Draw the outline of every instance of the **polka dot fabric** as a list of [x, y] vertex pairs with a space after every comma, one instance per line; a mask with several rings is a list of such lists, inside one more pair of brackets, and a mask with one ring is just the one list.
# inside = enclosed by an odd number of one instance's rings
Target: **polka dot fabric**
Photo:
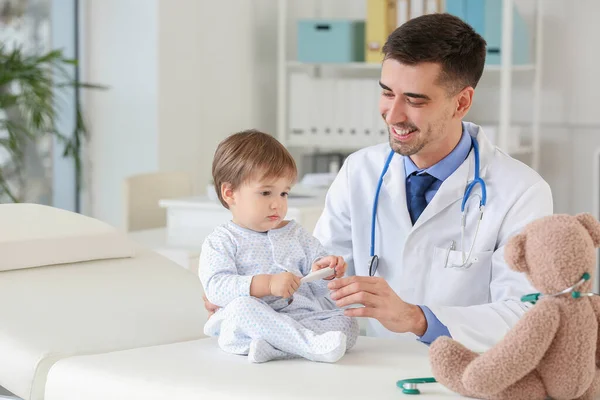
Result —
[[199, 274], [209, 301], [221, 307], [208, 321], [204, 330], [206, 335], [219, 337], [219, 346], [230, 353], [248, 355], [250, 362], [264, 362], [272, 360], [301, 357], [320, 362], [336, 362], [355, 344], [359, 329], [355, 319], [344, 316], [341, 309], [330, 310], [323, 307], [319, 299], [329, 295], [328, 281], [320, 280], [302, 284], [294, 294], [292, 303], [288, 305], [288, 300], [271, 295], [260, 299], [249, 296], [252, 275], [290, 272], [303, 277], [309, 273], [315, 260], [327, 254], [319, 242], [294, 221], [290, 221], [286, 226], [263, 233], [249, 230], [230, 222], [217, 228], [204, 242], [201, 255]]

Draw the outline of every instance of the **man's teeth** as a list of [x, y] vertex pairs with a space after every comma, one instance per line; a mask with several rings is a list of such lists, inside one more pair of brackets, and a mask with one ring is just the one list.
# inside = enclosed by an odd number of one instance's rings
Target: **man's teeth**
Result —
[[401, 136], [405, 136], [411, 133], [417, 129], [405, 129], [401, 130], [395, 129], [396, 133], [400, 135]]

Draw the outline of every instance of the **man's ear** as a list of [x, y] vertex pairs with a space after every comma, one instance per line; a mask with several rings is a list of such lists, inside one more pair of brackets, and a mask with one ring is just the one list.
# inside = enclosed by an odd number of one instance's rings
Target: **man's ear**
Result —
[[525, 252], [526, 234], [518, 234], [510, 238], [505, 248], [505, 253], [504, 257], [507, 262], [512, 269], [518, 272], [528, 272], [528, 267], [525, 258]]
[[221, 184], [221, 196], [226, 203], [230, 206], [234, 205], [235, 203], [235, 199], [233, 186], [229, 183], [225, 182]]
[[592, 240], [595, 247], [600, 247], [600, 223], [595, 217], [588, 213], [581, 213], [576, 215], [576, 218], [579, 222], [588, 232]]
[[459, 119], [463, 119], [471, 108], [473, 98], [474, 94], [474, 89], [469, 86], [462, 90], [457, 96], [457, 105], [455, 110], [454, 117]]

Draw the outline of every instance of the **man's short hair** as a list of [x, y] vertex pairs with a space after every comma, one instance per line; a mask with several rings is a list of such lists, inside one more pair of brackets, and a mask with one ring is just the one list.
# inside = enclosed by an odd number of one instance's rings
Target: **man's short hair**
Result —
[[415, 65], [426, 62], [437, 63], [441, 66], [441, 73], [438, 79], [439, 84], [446, 86], [452, 95], [468, 86], [475, 88], [480, 80], [484, 68], [486, 55], [486, 41], [473, 28], [458, 17], [445, 13], [427, 14], [410, 20], [398, 27], [388, 38], [382, 50], [384, 54], [384, 59], [393, 59], [403, 64], [410, 65]]

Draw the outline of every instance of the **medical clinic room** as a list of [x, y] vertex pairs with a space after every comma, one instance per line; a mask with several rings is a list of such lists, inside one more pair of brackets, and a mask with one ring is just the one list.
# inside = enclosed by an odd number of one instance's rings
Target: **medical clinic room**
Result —
[[0, 400], [393, 399], [488, 399], [492, 400], [600, 399], [600, 79], [598, 75], [599, 0], [0, 0]]

